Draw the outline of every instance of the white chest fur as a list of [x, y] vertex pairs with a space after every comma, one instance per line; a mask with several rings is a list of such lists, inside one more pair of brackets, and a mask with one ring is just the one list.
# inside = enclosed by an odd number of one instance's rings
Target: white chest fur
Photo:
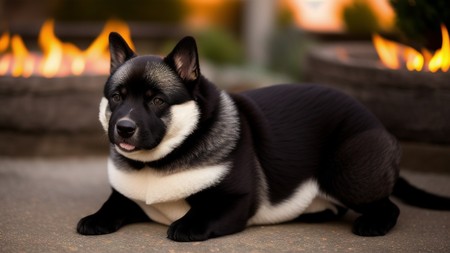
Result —
[[151, 220], [165, 225], [169, 225], [182, 217], [189, 211], [190, 207], [188, 203], [184, 200], [179, 200], [177, 201], [169, 202], [153, 204], [151, 205], [147, 205], [143, 202], [137, 201], [138, 204]]
[[118, 191], [130, 199], [139, 200], [144, 202], [149, 205], [151, 204], [167, 202], [183, 199], [202, 190], [212, 186], [219, 182], [227, 173], [229, 169], [226, 164], [222, 164], [211, 166], [199, 167], [168, 174], [149, 168], [144, 168], [138, 171], [129, 171], [118, 169], [110, 159], [108, 161], [108, 172], [110, 184]]
[[[157, 171], [147, 167], [138, 171], [129, 171], [118, 169], [110, 158], [108, 161], [108, 174], [110, 183], [112, 187], [125, 196], [134, 200], [141, 205], [152, 205], [152, 208], [143, 208], [151, 218], [160, 217], [166, 217], [154, 219], [157, 221], [166, 224], [163, 220], [167, 218], [171, 220], [185, 213], [189, 210], [189, 206], [183, 200], [189, 196], [214, 185], [221, 181], [230, 169], [226, 164], [222, 164], [202, 167], [192, 168], [169, 174]], [[175, 207], [179, 211], [173, 211]]]

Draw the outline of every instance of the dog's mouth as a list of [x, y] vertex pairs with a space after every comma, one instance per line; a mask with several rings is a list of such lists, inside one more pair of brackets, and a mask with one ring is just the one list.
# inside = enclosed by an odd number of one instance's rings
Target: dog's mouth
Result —
[[131, 152], [136, 150], [136, 146], [123, 142], [122, 142], [117, 145], [116, 143], [116, 147], [117, 146], [122, 150], [126, 152]]

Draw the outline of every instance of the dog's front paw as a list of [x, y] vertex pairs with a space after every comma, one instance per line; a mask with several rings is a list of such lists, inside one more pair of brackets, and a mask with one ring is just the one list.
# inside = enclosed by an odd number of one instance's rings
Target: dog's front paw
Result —
[[77, 228], [77, 232], [83, 235], [98, 235], [112, 233], [116, 231], [121, 227], [123, 222], [119, 220], [109, 219], [97, 214], [92, 214], [81, 219], [78, 223]]
[[203, 241], [209, 239], [210, 233], [205, 225], [200, 222], [195, 222], [185, 218], [183, 218], [178, 220], [171, 224], [168, 230], [167, 234], [168, 238], [172, 240], [181, 242], [198, 241]]

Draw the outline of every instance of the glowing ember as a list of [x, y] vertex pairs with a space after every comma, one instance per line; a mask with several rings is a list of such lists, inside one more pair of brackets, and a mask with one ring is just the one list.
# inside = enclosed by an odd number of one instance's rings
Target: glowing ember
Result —
[[423, 48], [421, 53], [413, 48], [385, 39], [376, 34], [373, 37], [373, 42], [382, 63], [389, 68], [394, 69], [399, 69], [404, 65], [410, 71], [421, 71], [423, 70], [432, 72], [436, 72], [440, 70], [444, 72], [448, 71], [450, 67], [450, 43], [448, 29], [443, 25], [441, 25], [442, 41], [442, 45], [440, 49], [436, 50], [434, 54]]
[[129, 27], [123, 22], [115, 20], [108, 21], [99, 35], [86, 50], [82, 50], [73, 44], [61, 41], [54, 33], [54, 20], [47, 20], [43, 25], [39, 34], [38, 41], [43, 54], [29, 52], [23, 41], [19, 35], [15, 35], [11, 36], [8, 32], [4, 32], [0, 39], [0, 76], [5, 75], [10, 75], [16, 77], [28, 77], [32, 75], [36, 75], [43, 76], [48, 78], [72, 75], [80, 75], [91, 74], [100, 75], [109, 73], [109, 61], [108, 38], [109, 33], [113, 31], [120, 33], [134, 50], [134, 46], [131, 40]]

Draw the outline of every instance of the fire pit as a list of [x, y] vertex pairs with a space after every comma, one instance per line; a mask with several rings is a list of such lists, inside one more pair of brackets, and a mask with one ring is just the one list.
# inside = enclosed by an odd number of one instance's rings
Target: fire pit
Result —
[[106, 76], [90, 76], [78, 77], [72, 76], [48, 79], [41, 77], [34, 76], [29, 78], [0, 77], [0, 119], [0, 129], [13, 129], [21, 131], [43, 132], [52, 131], [63, 131], [67, 132], [86, 131], [93, 131], [98, 130], [97, 123], [94, 127], [91, 120], [97, 118], [98, 108], [98, 102], [102, 95], [103, 84], [106, 80]]
[[98, 105], [109, 70], [108, 35], [111, 31], [119, 31], [127, 40], [131, 41], [129, 27], [122, 22], [112, 20], [107, 22], [103, 30], [86, 50], [81, 50], [73, 44], [61, 41], [54, 33], [54, 21], [50, 20], [44, 23], [38, 38], [42, 53], [29, 51], [19, 35], [11, 35], [6, 32], [0, 36], [0, 136], [3, 140], [0, 146], [0, 155], [27, 155], [64, 154], [97, 153], [107, 145], [101, 129], [98, 123]]
[[370, 109], [385, 125], [392, 133], [402, 140], [421, 141], [445, 144], [450, 144], [450, 73], [438, 71], [434, 73], [423, 71], [419, 72], [402, 69], [390, 69], [381, 64], [372, 44], [359, 42], [342, 43], [326, 45], [313, 49], [308, 56], [306, 73], [308, 80], [338, 88], [358, 99]]
[[17, 78], [6, 76], [0, 78], [0, 136], [2, 142], [0, 149], [0, 155], [44, 155], [98, 153], [106, 146], [102, 130], [98, 123], [98, 102], [102, 95], [103, 84], [107, 76], [72, 76], [56, 78], [47, 78], [35, 76], [27, 78]]

